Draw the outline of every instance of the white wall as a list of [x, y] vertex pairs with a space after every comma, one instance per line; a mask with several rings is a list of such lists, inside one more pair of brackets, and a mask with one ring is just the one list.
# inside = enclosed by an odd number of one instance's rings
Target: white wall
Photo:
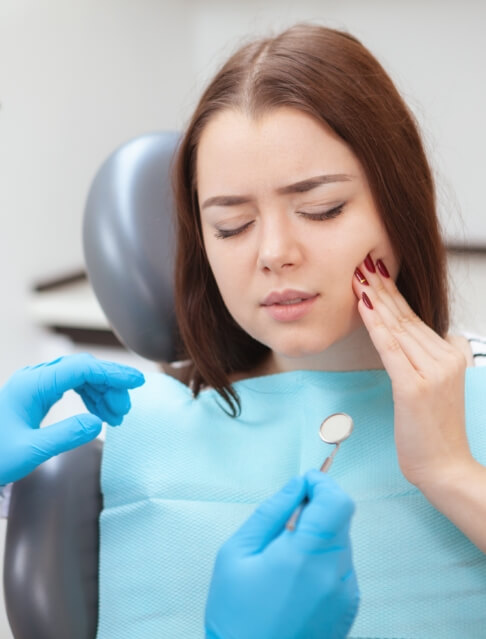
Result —
[[[206, 79], [246, 35], [277, 30], [299, 20], [312, 20], [352, 31], [378, 56], [404, 93], [420, 121], [439, 177], [442, 215], [450, 236], [486, 244], [486, 216], [481, 208], [486, 127], [482, 124], [486, 106], [486, 83], [482, 66], [486, 56], [486, 4], [475, 0], [449, 2], [442, 0], [293, 0], [137, 0], [0, 0], [0, 384], [14, 368], [47, 356], [45, 339], [25, 314], [25, 296], [32, 281], [78, 268], [83, 263], [80, 232], [83, 206], [90, 180], [103, 159], [118, 145], [137, 134], [153, 130], [181, 128]], [[485, 258], [455, 259], [451, 265], [453, 279], [458, 283], [455, 307], [459, 326], [486, 332]], [[0, 639], [10, 637], [0, 608]], [[464, 230], [459, 217], [460, 211], [469, 226]]]
[[25, 317], [25, 292], [33, 281], [79, 268], [83, 263], [80, 231], [83, 207], [90, 181], [99, 165], [113, 149], [131, 137], [152, 130], [181, 128], [183, 110], [191, 85], [191, 24], [187, 21], [188, 3], [180, 0], [142, 0], [136, 3], [125, 0], [0, 0], [0, 304], [2, 311], [0, 318], [0, 382], [14, 366], [23, 364], [34, 357], [37, 335]]

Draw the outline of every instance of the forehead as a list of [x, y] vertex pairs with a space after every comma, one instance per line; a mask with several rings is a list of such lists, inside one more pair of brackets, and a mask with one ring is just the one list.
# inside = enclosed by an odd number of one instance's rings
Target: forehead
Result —
[[359, 162], [347, 145], [328, 126], [309, 115], [295, 109], [284, 107], [269, 112], [256, 119], [240, 111], [226, 110], [219, 113], [210, 121], [202, 132], [197, 155], [197, 185], [199, 193], [212, 194], [213, 190], [234, 190], [238, 192], [247, 190], [250, 182], [275, 188], [296, 181], [325, 173], [340, 173], [361, 174]]

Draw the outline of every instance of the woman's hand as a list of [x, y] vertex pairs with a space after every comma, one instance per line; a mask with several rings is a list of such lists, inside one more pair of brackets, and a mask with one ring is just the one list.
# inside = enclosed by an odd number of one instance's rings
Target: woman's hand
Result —
[[400, 467], [405, 477], [423, 491], [447, 478], [463, 475], [466, 467], [475, 463], [470, 453], [465, 430], [465, 374], [467, 363], [464, 353], [450, 341], [442, 338], [423, 322], [412, 310], [397, 288], [381, 259], [375, 262], [369, 254], [364, 262], [359, 266], [353, 279], [353, 288], [359, 299], [358, 310], [374, 344], [391, 379], [395, 414], [395, 439]]

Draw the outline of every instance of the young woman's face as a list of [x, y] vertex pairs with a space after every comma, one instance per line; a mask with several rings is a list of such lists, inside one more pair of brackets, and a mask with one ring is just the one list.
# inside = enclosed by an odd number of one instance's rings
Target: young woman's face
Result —
[[363, 171], [357, 159], [344, 142], [329, 128], [306, 114], [290, 108], [279, 108], [256, 120], [238, 111], [226, 110], [215, 116], [203, 131], [197, 155], [197, 188], [204, 242], [211, 268], [223, 299], [231, 315], [246, 332], [277, 354], [288, 357], [304, 357], [320, 353], [359, 327], [361, 322], [352, 285], [355, 270], [370, 252], [374, 260], [381, 258], [394, 278], [398, 273], [398, 265], [389, 240], [375, 206]]

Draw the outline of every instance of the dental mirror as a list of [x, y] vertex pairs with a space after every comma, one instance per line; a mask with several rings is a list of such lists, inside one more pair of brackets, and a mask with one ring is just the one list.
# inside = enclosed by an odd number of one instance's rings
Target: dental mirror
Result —
[[327, 472], [332, 464], [334, 458], [341, 443], [349, 437], [353, 429], [354, 424], [352, 419], [347, 413], [335, 413], [326, 418], [322, 423], [319, 429], [319, 435], [322, 441], [328, 444], [334, 444], [335, 448], [331, 454], [325, 460], [320, 468], [321, 472]]
[[[321, 472], [327, 472], [331, 466], [340, 444], [349, 437], [353, 429], [354, 423], [352, 417], [345, 413], [335, 413], [326, 418], [321, 424], [319, 428], [319, 435], [322, 441], [328, 444], [336, 445], [331, 454], [325, 459], [320, 469]], [[306, 504], [310, 501], [307, 496], [302, 503], [297, 507], [287, 522], [286, 527], [289, 530], [294, 530], [301, 513]]]

